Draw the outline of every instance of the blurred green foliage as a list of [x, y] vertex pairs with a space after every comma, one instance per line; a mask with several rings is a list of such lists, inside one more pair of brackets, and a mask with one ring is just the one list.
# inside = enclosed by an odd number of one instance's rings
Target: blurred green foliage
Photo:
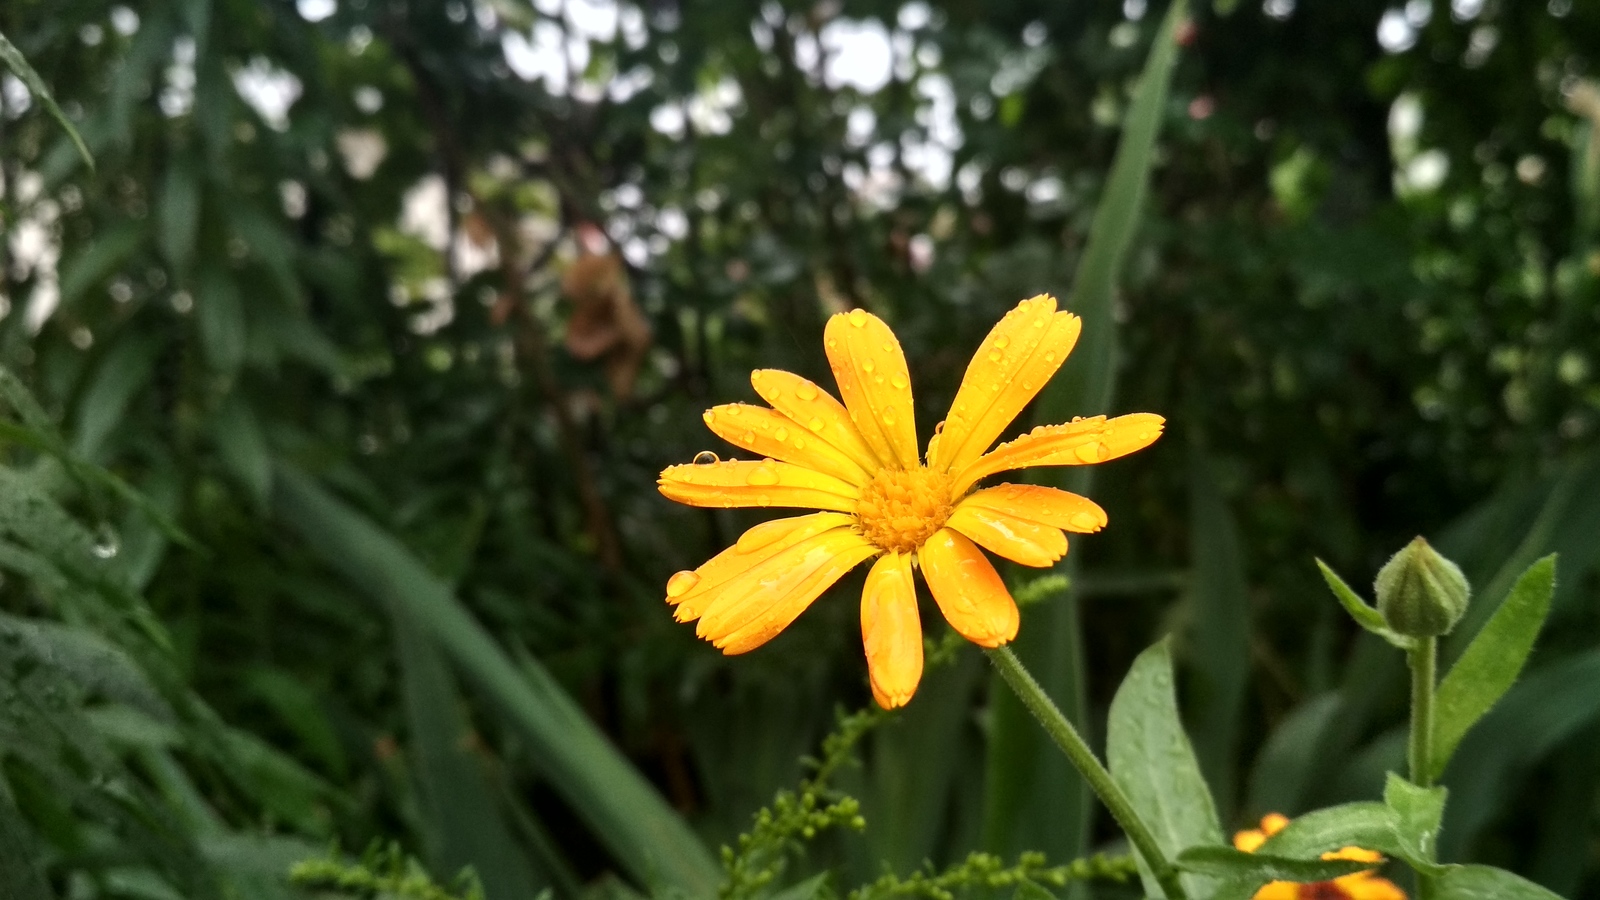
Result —
[[[785, 367], [825, 382], [820, 329], [830, 311], [864, 305], [893, 323], [911, 359], [925, 437], [953, 394], [971, 348], [1017, 299], [1047, 291], [1071, 299], [1097, 208], [1125, 215], [1132, 243], [1085, 332], [1106, 334], [1104, 363], [1068, 362], [1061, 396], [1167, 415], [1167, 437], [1150, 452], [1106, 468], [1093, 486], [1112, 527], [1074, 544], [1074, 581], [1024, 612], [1025, 650], [1058, 664], [1045, 682], [1093, 737], [1138, 651], [1171, 631], [1183, 709], [1225, 827], [1338, 802], [1377, 799], [1405, 755], [1404, 664], [1383, 641], [1352, 626], [1322, 588], [1313, 555], [1358, 583], [1419, 531], [1464, 567], [1478, 597], [1443, 652], [1448, 666], [1535, 560], [1559, 551], [1561, 577], [1524, 681], [1459, 741], [1440, 858], [1505, 865], [1568, 897], [1600, 895], [1600, 198], [1600, 8], [1583, 0], [1199, 3], [1182, 25], [1146, 194], [1106, 207], [1112, 163], [1164, 4], [610, 2], [603, 0], [7, 0], [0, 29], [34, 66], [94, 154], [95, 172], [21, 80], [0, 76], [0, 361], [7, 369], [0, 531], [0, 878], [15, 897], [288, 897], [291, 861], [397, 839], [443, 884], [472, 864], [488, 897], [712, 893], [720, 877], [711, 848], [731, 844], [831, 725], [831, 709], [868, 699], [848, 581], [760, 653], [728, 661], [670, 620], [660, 587], [727, 544], [756, 516], [668, 505], [653, 490], [659, 468], [719, 448], [698, 420], [710, 404], [750, 398], [748, 370]], [[1114, 834], [1104, 816], [1036, 831], [1039, 802], [1071, 787], [1039, 769], [970, 651], [928, 675], [914, 704], [866, 736], [862, 765], [837, 773], [868, 828], [824, 835], [785, 876], [797, 885], [828, 864], [860, 883], [1045, 849], [1053, 865], [1086, 855]], [[564, 275], [594, 228], [621, 250], [627, 294]], [[650, 335], [623, 329], [635, 307]]]

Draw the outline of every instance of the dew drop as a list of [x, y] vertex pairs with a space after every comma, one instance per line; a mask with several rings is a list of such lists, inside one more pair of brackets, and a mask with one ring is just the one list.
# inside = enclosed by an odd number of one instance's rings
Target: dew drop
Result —
[[771, 499], [769, 495], [765, 494], [760, 494], [757, 498], [758, 504], [762, 507], [767, 507], [771, 505]]
[[1044, 329], [1048, 321], [1046, 317], [1037, 318], [1033, 323], [1033, 327], [1036, 329]]
[[754, 431], [747, 430], [742, 437], [745, 444], [753, 443], [755, 436]]
[[777, 441], [782, 442], [787, 440], [789, 432], [787, 428], [780, 426], [774, 431], [773, 436]]
[[1047, 364], [1054, 363], [1057, 358], [1055, 352], [1047, 351], [1044, 355], [1044, 359]]
[[862, 328], [867, 324], [868, 314], [864, 310], [857, 308], [850, 311], [847, 316], [851, 325], [857, 328]]
[[703, 413], [703, 420], [707, 425], [711, 425], [715, 419], [715, 410], [708, 410]]
[[820, 432], [825, 427], [825, 423], [823, 419], [819, 417], [812, 417], [807, 424], [812, 431]]
[[993, 350], [986, 356], [990, 362], [999, 362], [1003, 359], [1003, 354], [997, 350]]
[[746, 479], [747, 484], [754, 486], [771, 486], [779, 483], [779, 478], [776, 470], [769, 466], [763, 465], [752, 470]]
[[884, 424], [892, 426], [896, 424], [897, 419], [893, 407], [889, 406], [884, 408], [881, 413], [881, 418]]
[[688, 570], [682, 570], [670, 577], [666, 586], [666, 594], [669, 599], [683, 596], [699, 584], [701, 578], [696, 572]]
[[908, 385], [907, 379], [899, 375], [891, 376], [890, 382], [893, 387], [898, 390], [904, 390]]
[[741, 412], [741, 408], [735, 404], [726, 408], [727, 415], [732, 416], [738, 416]]
[[798, 450], [803, 450], [808, 445], [804, 438], [796, 436], [793, 442], [793, 446]]
[[862, 362], [861, 367], [863, 371], [869, 374], [875, 371], [876, 367], [875, 362], [869, 359]]
[[830, 349], [836, 349], [838, 344], [837, 339], [829, 338], [826, 342], [827, 347]]
[[109, 559], [117, 555], [120, 549], [120, 540], [116, 532], [109, 523], [102, 523], [96, 528], [92, 551], [95, 556], [101, 559]]
[[996, 339], [994, 345], [995, 347], [1002, 350], [1009, 346], [1010, 342], [1009, 338], [1006, 336], [1001, 336]]
[[1025, 380], [1022, 382], [1022, 386], [1025, 391], [1032, 391], [1034, 388], [1033, 382]]
[[803, 401], [814, 401], [819, 395], [819, 390], [815, 385], [809, 382], [804, 382], [795, 389], [796, 396]]
[[1101, 526], [1100, 518], [1088, 512], [1077, 512], [1072, 514], [1069, 520], [1074, 529], [1082, 531], [1089, 531], [1098, 530]]
[[693, 464], [698, 465], [712, 465], [720, 462], [720, 459], [716, 453], [708, 450], [698, 452], [693, 459]]

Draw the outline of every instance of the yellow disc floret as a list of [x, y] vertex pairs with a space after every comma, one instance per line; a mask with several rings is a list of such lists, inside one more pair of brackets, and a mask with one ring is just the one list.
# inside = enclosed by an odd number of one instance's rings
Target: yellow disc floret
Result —
[[952, 512], [951, 478], [947, 473], [919, 466], [913, 470], [882, 468], [863, 489], [855, 511], [860, 532], [866, 539], [884, 551], [908, 553], [916, 549], [946, 523]]

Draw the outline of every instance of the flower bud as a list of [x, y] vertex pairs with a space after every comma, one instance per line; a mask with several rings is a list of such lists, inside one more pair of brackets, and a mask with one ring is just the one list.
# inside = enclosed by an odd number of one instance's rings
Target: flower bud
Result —
[[1470, 587], [1460, 568], [1437, 552], [1422, 537], [1417, 537], [1392, 557], [1377, 574], [1375, 588], [1378, 609], [1388, 626], [1397, 633], [1411, 637], [1433, 637], [1447, 634], [1464, 615], [1470, 596]]

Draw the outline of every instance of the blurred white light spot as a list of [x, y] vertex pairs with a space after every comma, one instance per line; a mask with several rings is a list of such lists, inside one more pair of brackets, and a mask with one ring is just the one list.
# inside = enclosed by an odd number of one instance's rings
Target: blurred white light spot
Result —
[[1432, 0], [1408, 0], [1404, 8], [1404, 13], [1407, 23], [1419, 30], [1423, 28], [1431, 21], [1432, 11]]
[[1563, 18], [1571, 12], [1572, 6], [1572, 0], [1550, 0], [1547, 7], [1550, 14], [1557, 18]]
[[870, 140], [876, 127], [876, 115], [870, 108], [863, 106], [856, 106], [847, 114], [845, 142], [849, 146], [858, 148], [865, 146]]
[[419, 180], [403, 197], [399, 227], [401, 232], [417, 238], [435, 251], [443, 251], [449, 243], [449, 218], [447, 206], [447, 189], [443, 178], [436, 174], [430, 174]]
[[343, 129], [336, 135], [335, 144], [347, 173], [356, 180], [365, 180], [374, 174], [386, 156], [388, 149], [384, 135], [376, 129]]
[[1030, 47], [1037, 47], [1043, 44], [1048, 36], [1048, 29], [1042, 21], [1032, 21], [1025, 26], [1021, 33], [1021, 38], [1024, 45]]
[[1515, 169], [1518, 179], [1524, 183], [1531, 186], [1536, 185], [1542, 180], [1547, 168], [1546, 164], [1542, 157], [1534, 155], [1527, 155], [1520, 158], [1517, 163]]
[[1136, 21], [1142, 19], [1146, 13], [1147, 9], [1147, 0], [1124, 0], [1122, 7], [1123, 14], [1125, 18], [1131, 21]]
[[856, 20], [837, 18], [825, 24], [818, 35], [825, 60], [824, 80], [830, 88], [851, 86], [865, 93], [875, 93], [889, 81], [893, 62], [888, 31], [882, 23], [875, 20]]
[[1449, 172], [1449, 159], [1443, 150], [1431, 149], [1419, 153], [1405, 165], [1397, 176], [1397, 192], [1403, 195], [1430, 193], [1442, 185]]
[[906, 3], [900, 9], [897, 16], [897, 23], [901, 28], [911, 31], [927, 27], [931, 20], [931, 9], [927, 3], [920, 0], [913, 0], [913, 2]]
[[1485, 0], [1451, 0], [1451, 14], [1453, 19], [1458, 22], [1470, 21], [1480, 15], [1484, 7]]
[[301, 182], [290, 180], [285, 180], [279, 184], [279, 190], [282, 207], [286, 216], [292, 219], [302, 218], [306, 214], [308, 207], [308, 195], [305, 185]]
[[288, 71], [275, 66], [264, 58], [258, 56], [251, 59], [248, 65], [235, 71], [232, 78], [236, 91], [247, 104], [252, 107], [267, 125], [275, 131], [287, 130], [289, 110], [302, 94], [303, 88], [300, 79]]
[[1463, 56], [1463, 64], [1470, 68], [1478, 68], [1486, 63], [1490, 55], [1498, 43], [1499, 36], [1497, 28], [1486, 25], [1481, 25], [1474, 28], [1468, 39], [1468, 46]]
[[908, 262], [913, 271], [920, 274], [929, 270], [934, 262], [935, 254], [935, 247], [933, 239], [928, 235], [919, 233], [911, 238], [908, 244]]
[[1293, 13], [1296, 5], [1295, 0], [1264, 0], [1262, 8], [1264, 13], [1271, 18], [1278, 20], [1287, 20]]
[[658, 212], [656, 218], [656, 226], [660, 232], [673, 241], [681, 240], [688, 235], [689, 222], [683, 211], [675, 207], [665, 207]]
[[1416, 30], [1400, 10], [1390, 9], [1383, 14], [1377, 29], [1377, 39], [1381, 47], [1388, 53], [1399, 53], [1408, 50], [1415, 44], [1417, 37]]
[[683, 137], [686, 119], [682, 106], [675, 104], [665, 104], [655, 108], [650, 115], [650, 124], [656, 131], [674, 138]]
[[32, 104], [31, 93], [21, 80], [8, 73], [0, 77], [0, 100], [4, 105], [6, 118], [11, 119], [18, 118], [30, 108]]
[[117, 5], [111, 9], [109, 16], [112, 27], [118, 34], [125, 37], [130, 36], [137, 32], [140, 24], [140, 18], [136, 12], [126, 6]]
[[381, 110], [384, 100], [382, 92], [375, 87], [367, 85], [356, 88], [353, 94], [353, 101], [358, 110], [367, 114], [373, 114]]
[[334, 14], [337, 9], [336, 0], [297, 0], [296, 8], [300, 16], [306, 21], [315, 23], [327, 18]]

